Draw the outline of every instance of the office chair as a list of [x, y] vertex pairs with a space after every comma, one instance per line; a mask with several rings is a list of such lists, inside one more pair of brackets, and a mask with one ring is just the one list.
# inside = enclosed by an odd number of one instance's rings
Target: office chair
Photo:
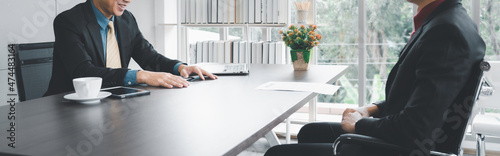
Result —
[[14, 44], [9, 44], [9, 51], [15, 51], [15, 64], [16, 80], [19, 98], [20, 101], [24, 101], [42, 97], [45, 92], [47, 91], [52, 72], [53, 50], [54, 42], [47, 42], [43, 43]]
[[485, 136], [495, 136], [500, 137], [500, 131], [498, 131], [500, 128], [500, 118], [495, 116], [491, 115], [485, 113], [485, 108], [493, 108], [500, 109], [500, 105], [498, 105], [498, 101], [500, 101], [500, 96], [494, 92], [496, 87], [500, 86], [500, 61], [496, 61], [492, 62], [489, 62], [493, 70], [484, 74], [484, 82], [482, 86], [479, 99], [477, 101], [477, 107], [479, 108], [479, 112], [474, 118], [472, 122], [472, 132], [476, 134], [477, 143], [476, 150], [476, 156], [485, 156]]
[[[430, 151], [430, 155], [441, 156], [452, 156], [461, 155], [462, 151], [460, 147], [462, 142], [473, 106], [478, 96], [482, 82], [483, 71], [488, 71], [490, 68], [490, 63], [483, 61], [476, 63], [477, 68], [473, 72], [469, 81], [450, 108], [454, 108], [458, 105], [464, 108], [465, 114], [462, 112], [457, 112], [453, 109], [451, 109], [451, 113], [449, 113], [446, 120], [457, 117], [461, 118], [457, 129], [451, 128], [457, 123], [455, 122], [451, 123], [445, 122], [441, 128], [448, 136], [444, 143], [436, 143], [436, 151]], [[336, 139], [333, 145], [333, 149], [334, 155], [340, 155], [341, 153], [342, 146], [348, 144], [352, 144], [373, 147], [399, 153], [399, 155], [410, 155], [412, 151], [418, 150], [393, 144], [381, 139], [369, 136], [354, 134], [344, 134]], [[469, 104], [468, 98], [472, 98], [474, 99]]]

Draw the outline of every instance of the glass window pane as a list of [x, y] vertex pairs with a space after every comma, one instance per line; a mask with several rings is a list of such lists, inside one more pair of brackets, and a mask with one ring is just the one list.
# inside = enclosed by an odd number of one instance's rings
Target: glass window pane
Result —
[[336, 1], [326, 0], [318, 0], [316, 3], [317, 12], [316, 19], [318, 27], [318, 31], [323, 37], [323, 38], [317, 48], [318, 59], [317, 64], [342, 65], [348, 65], [349, 67], [345, 75], [340, 78], [334, 85], [342, 86], [335, 95], [318, 95], [318, 102], [333, 103], [358, 104], [358, 52], [358, 0], [340, 0]]
[[239, 27], [232, 27], [228, 28], [228, 38], [229, 40], [236, 39], [243, 39], [243, 28]]
[[188, 44], [194, 44], [199, 41], [218, 40], [219, 40], [220, 36], [219, 33], [219, 29], [215, 27], [190, 27], [192, 28], [188, 28]]
[[486, 54], [485, 59], [488, 61], [496, 61], [500, 60], [500, 8], [500, 1], [496, 0], [481, 0], [481, 9], [480, 18], [481, 16], [480, 25], [480, 33], [486, 44]]
[[339, 90], [335, 95], [318, 95], [318, 102], [333, 103], [358, 104], [358, 78], [357, 80], [358, 72], [358, 63], [358, 51], [357, 44], [321, 44], [317, 47], [318, 57], [318, 64], [329, 65], [348, 65], [349, 67], [345, 75], [335, 82], [334, 85], [343, 86]]
[[385, 99], [385, 86], [388, 74], [398, 59], [399, 54], [410, 38], [410, 35], [413, 30], [413, 15], [412, 4], [406, 1], [396, 0], [378, 0], [376, 1], [366, 1], [366, 9], [367, 14], [366, 23], [367, 27], [366, 36], [367, 47], [366, 48], [366, 85], [366, 98], [367, 104]]

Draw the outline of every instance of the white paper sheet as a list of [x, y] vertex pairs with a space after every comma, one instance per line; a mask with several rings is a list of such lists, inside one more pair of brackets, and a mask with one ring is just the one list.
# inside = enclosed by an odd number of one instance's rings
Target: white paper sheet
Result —
[[270, 81], [259, 86], [255, 89], [263, 90], [267, 90], [288, 91], [303, 91], [314, 92], [322, 94], [332, 95], [341, 87], [339, 86], [332, 85], [328, 84], [314, 83], [293, 82], [280, 82]]

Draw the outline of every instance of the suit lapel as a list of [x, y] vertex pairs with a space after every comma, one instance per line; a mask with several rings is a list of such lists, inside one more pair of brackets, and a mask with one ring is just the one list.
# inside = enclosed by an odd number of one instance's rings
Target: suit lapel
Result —
[[115, 16], [115, 25], [117, 32], [117, 38], [119, 47], [121, 63], [123, 68], [127, 67], [126, 62], [127, 64], [126, 58], [125, 60], [126, 55], [125, 55], [129, 49], [125, 49], [125, 43], [130, 43], [129, 33], [127, 29], [128, 21], [124, 20], [121, 16]]
[[97, 25], [97, 20], [93, 12], [92, 7], [90, 1], [87, 1], [85, 9], [85, 16], [87, 21], [87, 25], [86, 27], [94, 43], [97, 54], [97, 55], [99, 58], [99, 62], [98, 62], [101, 66], [105, 66], [104, 61], [104, 54], [103, 45], [100, 32], [100, 28], [98, 24]]

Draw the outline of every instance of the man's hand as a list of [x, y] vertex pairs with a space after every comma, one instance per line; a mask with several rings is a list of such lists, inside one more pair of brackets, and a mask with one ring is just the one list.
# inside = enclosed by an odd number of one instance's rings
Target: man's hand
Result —
[[173, 88], [174, 86], [180, 88], [186, 87], [190, 85], [187, 81], [180, 77], [169, 73], [161, 72], [140, 71], [138, 71], [137, 74], [137, 82], [140, 83], [145, 83], [151, 86], [160, 86], [168, 88]]
[[192, 66], [180, 65], [178, 69], [182, 77], [187, 78], [193, 73], [195, 73], [200, 76], [201, 79], [204, 80], [205, 80], [204, 76], [202, 75], [205, 75], [211, 78], [211, 79], [215, 79], [219, 78], [217, 76], [212, 74], [212, 73], [206, 71], [196, 66]]
[[351, 112], [344, 112], [341, 123], [341, 126], [344, 131], [344, 132], [349, 133], [355, 133], [355, 123], [362, 118], [362, 115], [358, 112], [355, 111]]
[[374, 115], [378, 113], [378, 107], [375, 105], [371, 104], [363, 107], [353, 109], [351, 108], [347, 108], [343, 113], [343, 115], [341, 125], [344, 131], [348, 133], [355, 133], [355, 123], [359, 120], [364, 117], [369, 117]]

